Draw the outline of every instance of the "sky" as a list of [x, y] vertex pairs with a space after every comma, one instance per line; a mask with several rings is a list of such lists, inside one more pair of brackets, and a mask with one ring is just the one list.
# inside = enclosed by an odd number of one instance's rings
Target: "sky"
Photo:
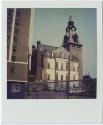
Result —
[[36, 41], [41, 41], [41, 43], [42, 43], [58, 47], [62, 45], [64, 35], [66, 34], [65, 30], [67, 26], [67, 22], [69, 21], [69, 16], [72, 16], [76, 26], [78, 35], [79, 35], [80, 41], [83, 46], [82, 51], [83, 49], [83, 75], [87, 75], [88, 74], [92, 76], [92, 77], [96, 77], [97, 73], [97, 20], [96, 9], [94, 8], [38, 8], [34, 9], [33, 30], [33, 37], [32, 39], [34, 44], [36, 45]]

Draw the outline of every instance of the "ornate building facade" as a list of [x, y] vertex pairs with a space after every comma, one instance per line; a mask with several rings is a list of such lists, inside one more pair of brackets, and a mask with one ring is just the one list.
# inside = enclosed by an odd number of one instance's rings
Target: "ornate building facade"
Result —
[[[37, 57], [36, 61], [37, 63], [35, 70], [37, 71], [35, 76], [36, 80], [42, 81], [42, 80], [50, 82], [54, 81], [63, 81], [74, 80], [78, 80], [83, 79], [82, 58], [82, 45], [80, 42], [79, 37], [77, 33], [76, 28], [74, 25], [74, 23], [71, 16], [70, 16], [67, 28], [66, 29], [66, 34], [65, 34], [63, 42], [61, 47], [56, 47], [48, 45], [43, 44], [39, 41], [37, 41], [37, 49], [36, 53]], [[77, 82], [71, 82], [73, 83], [69, 85], [72, 87], [79, 87], [79, 83]], [[54, 88], [54, 85], [52, 84], [48, 87], [53, 88]], [[65, 83], [61, 82], [63, 83], [58, 84], [64, 86], [65, 86]]]

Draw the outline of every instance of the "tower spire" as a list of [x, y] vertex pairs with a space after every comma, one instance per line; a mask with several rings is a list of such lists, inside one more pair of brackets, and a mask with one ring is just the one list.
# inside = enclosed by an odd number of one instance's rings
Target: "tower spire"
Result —
[[69, 19], [68, 24], [66, 28], [66, 33], [64, 37], [63, 44], [61, 45], [64, 45], [68, 43], [77, 43], [75, 44], [79, 43], [78, 35], [76, 31], [77, 28], [75, 27], [74, 22], [72, 16], [69, 16]]
[[69, 21], [72, 21], [72, 16], [69, 16]]
[[78, 61], [79, 66], [78, 64], [79, 78], [77, 79], [83, 79], [83, 71], [82, 66], [83, 68], [82, 63], [82, 44], [80, 44], [78, 35], [76, 31], [77, 29], [75, 26], [74, 19], [73, 21], [72, 16], [70, 16], [69, 19], [66, 29], [66, 32], [64, 36], [62, 47], [63, 47], [75, 57], [79, 60]]

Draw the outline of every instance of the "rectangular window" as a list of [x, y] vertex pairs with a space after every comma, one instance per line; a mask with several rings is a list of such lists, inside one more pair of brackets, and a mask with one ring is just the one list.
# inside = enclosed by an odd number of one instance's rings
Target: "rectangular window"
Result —
[[11, 26], [9, 24], [7, 27], [7, 32], [11, 32]]
[[14, 36], [14, 41], [18, 42], [17, 41], [17, 37], [15, 36]]
[[61, 68], [63, 71], [63, 64], [61, 64]]
[[15, 9], [9, 9], [11, 8], [7, 9], [7, 15], [11, 17], [13, 14], [13, 10]]
[[20, 83], [13, 83], [12, 88], [12, 92], [20, 92]]
[[16, 17], [19, 18], [20, 16], [20, 10], [18, 8], [16, 12]]
[[13, 42], [13, 46], [17, 46], [17, 37], [14, 37]]
[[63, 75], [61, 75], [61, 81], [63, 81]]
[[8, 17], [7, 20], [7, 25], [11, 25], [12, 23], [12, 21], [10, 17]]
[[16, 57], [14, 56], [12, 56], [12, 61], [15, 61], [16, 59]]
[[15, 54], [16, 50], [16, 46], [13, 46], [13, 51]]
[[18, 34], [19, 31], [18, 28], [15, 28], [14, 33], [17, 34]]
[[77, 88], [76, 87], [73, 83], [73, 88]]
[[75, 80], [75, 75], [73, 75], [73, 80]]
[[17, 46], [17, 41], [14, 41], [13, 44], [13, 46]]
[[73, 65], [73, 71], [75, 71], [75, 67]]

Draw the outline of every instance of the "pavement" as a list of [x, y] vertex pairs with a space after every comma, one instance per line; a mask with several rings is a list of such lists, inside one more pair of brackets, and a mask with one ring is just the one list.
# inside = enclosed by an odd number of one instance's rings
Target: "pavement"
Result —
[[[32, 92], [31, 95], [24, 97], [27, 99], [67, 99], [67, 93], [66, 95], [65, 91], [40, 91], [38, 92]], [[81, 96], [69, 96], [69, 99], [93, 99], [91, 97]]]

